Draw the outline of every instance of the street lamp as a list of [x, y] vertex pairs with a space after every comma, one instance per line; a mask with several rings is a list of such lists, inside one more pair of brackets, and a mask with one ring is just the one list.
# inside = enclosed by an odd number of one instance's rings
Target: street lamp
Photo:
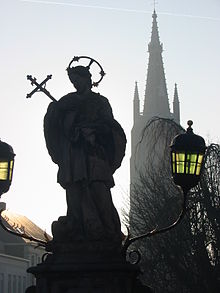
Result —
[[13, 174], [14, 160], [15, 155], [11, 146], [8, 144], [0, 140], [0, 198], [2, 194], [7, 192], [9, 190], [11, 183]]
[[[15, 155], [12, 147], [8, 144], [0, 140], [0, 196], [8, 191], [10, 187], [13, 175], [14, 161], [14, 159]], [[46, 231], [44, 235], [46, 242], [26, 234], [25, 232], [23, 233], [19, 233], [12, 230], [5, 226], [2, 220], [2, 215], [1, 215], [4, 210], [4, 208], [0, 210], [0, 226], [6, 231], [13, 235], [17, 236], [33, 241], [37, 242], [39, 246], [40, 245], [45, 246], [48, 240]]]
[[206, 147], [204, 139], [200, 136], [193, 133], [193, 129], [191, 127], [193, 123], [190, 119], [187, 123], [189, 127], [188, 127], [186, 133], [175, 136], [171, 144], [171, 162], [172, 176], [175, 184], [181, 187], [184, 193], [186, 193], [193, 187], [197, 185], [200, 179], [201, 170], [203, 165], [203, 159], [205, 152]]
[[[136, 241], [142, 239], [166, 232], [172, 229], [178, 225], [182, 220], [185, 214], [186, 210], [186, 200], [187, 194], [189, 190], [197, 185], [200, 179], [201, 172], [203, 165], [203, 159], [205, 152], [206, 148], [204, 139], [200, 136], [193, 133], [193, 129], [191, 127], [193, 123], [190, 119], [187, 123], [188, 127], [185, 133], [175, 136], [170, 145], [171, 149], [171, 164], [172, 176], [174, 183], [182, 188], [183, 194], [183, 199], [181, 212], [175, 222], [168, 226], [163, 228], [158, 229], [156, 228], [149, 232], [133, 237], [128, 236], [124, 244], [122, 252], [125, 256], [129, 246]], [[138, 263], [141, 257], [139, 251], [134, 251], [137, 255], [137, 259], [136, 263]]]

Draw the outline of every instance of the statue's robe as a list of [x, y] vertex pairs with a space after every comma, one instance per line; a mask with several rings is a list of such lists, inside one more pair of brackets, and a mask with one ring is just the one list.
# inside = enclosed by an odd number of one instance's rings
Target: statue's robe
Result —
[[[46, 143], [48, 151], [52, 159], [59, 167], [57, 181], [67, 190], [67, 206], [69, 203], [69, 214], [76, 218], [82, 217], [84, 222], [87, 216], [87, 224], [92, 221], [102, 228], [98, 229], [103, 231], [107, 228], [111, 229], [111, 217], [114, 223], [118, 222], [118, 216], [111, 199], [110, 192], [110, 188], [114, 186], [113, 174], [120, 165], [125, 153], [126, 139], [123, 129], [113, 116], [111, 107], [107, 99], [99, 94], [91, 91], [86, 94], [80, 95], [76, 92], [70, 93], [63, 97], [57, 102], [52, 102], [49, 106], [44, 119], [44, 130]], [[78, 187], [82, 185], [87, 187], [86, 203], [83, 204], [83, 196], [76, 193], [82, 193], [82, 190]], [[81, 217], [82, 209], [87, 210]], [[100, 213], [106, 213], [106, 216], [102, 215], [100, 220]], [[108, 227], [104, 227], [106, 222]]]

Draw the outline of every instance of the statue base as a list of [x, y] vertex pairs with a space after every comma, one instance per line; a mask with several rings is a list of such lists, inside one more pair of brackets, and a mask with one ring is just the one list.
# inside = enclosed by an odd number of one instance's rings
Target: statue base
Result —
[[141, 292], [145, 293], [150, 292], [148, 288], [143, 286], [138, 282], [137, 277], [140, 272], [138, 266], [130, 264], [119, 258], [106, 258], [104, 262], [103, 255], [101, 258], [97, 257], [95, 262], [92, 261], [92, 257], [86, 264], [84, 257], [82, 262], [74, 260], [74, 257], [69, 257], [67, 262], [67, 256], [63, 258], [53, 255], [48, 255], [44, 262], [34, 267], [29, 268], [28, 272], [33, 274], [36, 278], [36, 286], [35, 291], [30, 291], [37, 293], [137, 293]]
[[33, 274], [36, 278], [36, 288], [30, 287], [26, 290], [26, 293], [112, 293], [145, 293], [150, 292], [147, 288], [141, 285], [137, 278], [140, 272], [138, 265], [132, 265], [125, 260], [121, 253], [121, 234], [111, 239], [105, 238], [96, 240], [94, 239], [81, 239], [71, 234], [71, 229], [67, 226], [70, 222], [67, 217], [60, 217], [58, 221], [54, 222], [52, 226], [53, 230], [53, 240], [49, 241], [46, 246], [48, 253], [42, 263], [28, 269], [28, 272]]

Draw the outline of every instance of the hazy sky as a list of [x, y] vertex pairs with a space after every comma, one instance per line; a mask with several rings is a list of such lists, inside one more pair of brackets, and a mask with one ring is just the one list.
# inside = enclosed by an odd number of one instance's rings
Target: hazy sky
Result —
[[[74, 55], [88, 55], [100, 62], [107, 73], [97, 90], [109, 99], [115, 116], [125, 130], [128, 141], [126, 156], [120, 169], [115, 174], [116, 186], [113, 190], [113, 198], [119, 210], [122, 197], [128, 195], [129, 182], [130, 134], [132, 123], [132, 104], [135, 81], [138, 81], [140, 95], [143, 99], [148, 61], [147, 45], [150, 39], [152, 21], [153, 1], [143, 0], [98, 0], [61, 0], [54, 1], [0, 0], [1, 52], [0, 56], [1, 104], [0, 123], [1, 127], [0, 138], [13, 146], [16, 156], [13, 182], [10, 191], [2, 196], [2, 200], [7, 202], [7, 207], [11, 210], [25, 215], [49, 232], [51, 222], [66, 213], [65, 192], [56, 182], [57, 166], [52, 163], [45, 146], [43, 131], [43, 118], [50, 100], [43, 93], [37, 93], [30, 99], [26, 99], [26, 94], [34, 89], [26, 79], [26, 74], [31, 74], [41, 81], [49, 74], [53, 75], [52, 80], [48, 82], [47, 88], [56, 99], [73, 90], [66, 74], [66, 68]], [[219, 103], [220, 83], [220, 0], [184, 0], [157, 0], [156, 7], [160, 37], [164, 47], [163, 58], [171, 109], [173, 96], [174, 83], [178, 83], [178, 89], [181, 106], [181, 122], [184, 128], [188, 119], [194, 120], [194, 131], [213, 143], [220, 141], [219, 127], [220, 123]]]

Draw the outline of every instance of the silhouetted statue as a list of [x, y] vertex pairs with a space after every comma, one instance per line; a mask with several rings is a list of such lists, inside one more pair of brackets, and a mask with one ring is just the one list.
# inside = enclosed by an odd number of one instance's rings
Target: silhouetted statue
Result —
[[121, 235], [121, 230], [119, 216], [113, 204], [111, 195], [110, 188], [114, 186], [113, 174], [120, 165], [125, 153], [126, 138], [123, 130], [113, 116], [111, 107], [107, 99], [98, 93], [92, 92], [92, 82], [89, 67], [80, 66], [72, 67], [67, 68], [69, 78], [76, 89], [76, 92], [69, 93], [56, 102], [52, 102], [49, 106], [44, 119], [44, 130], [47, 148], [52, 160], [59, 166], [58, 175], [58, 181], [62, 187], [66, 190], [68, 229], [67, 233], [71, 234], [72, 240], [100, 240], [100, 239], [120, 241]]

